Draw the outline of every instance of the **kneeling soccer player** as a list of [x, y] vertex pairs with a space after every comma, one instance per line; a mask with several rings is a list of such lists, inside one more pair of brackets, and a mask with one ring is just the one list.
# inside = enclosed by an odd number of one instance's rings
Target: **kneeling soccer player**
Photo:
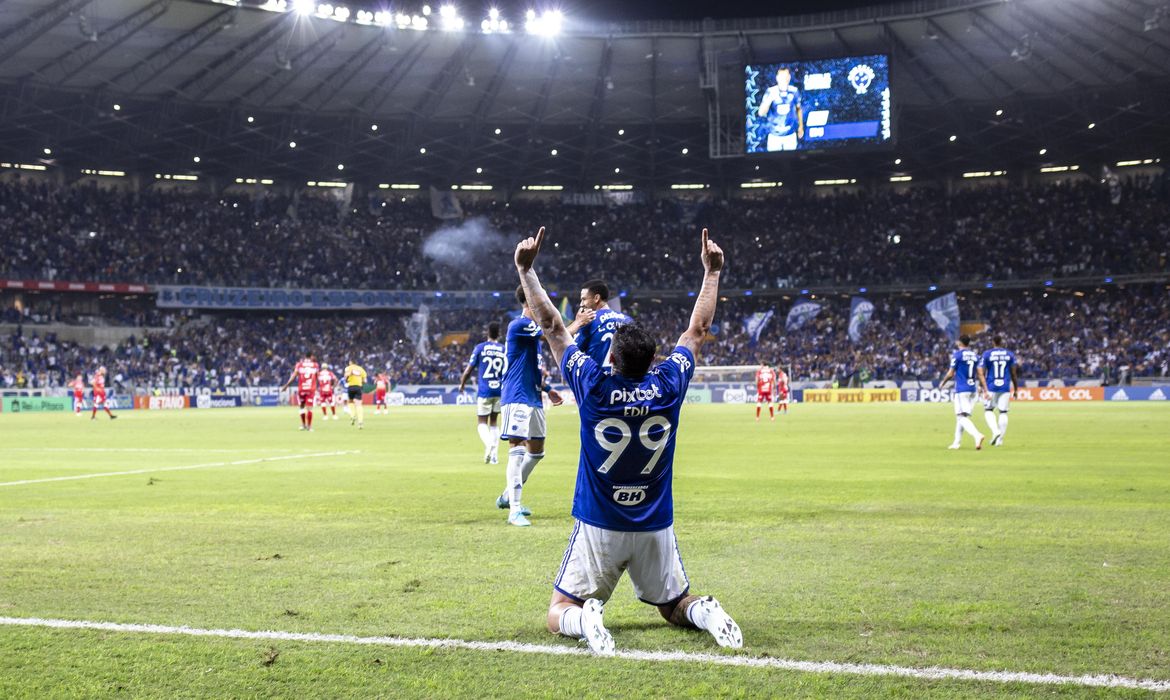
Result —
[[546, 620], [550, 632], [585, 640], [596, 654], [615, 654], [614, 640], [603, 624], [603, 606], [627, 569], [638, 597], [658, 610], [671, 624], [708, 631], [722, 647], [743, 647], [742, 631], [714, 598], [691, 595], [673, 529], [672, 468], [679, 415], [694, 368], [694, 352], [702, 345], [714, 317], [724, 253], [702, 232], [702, 258], [705, 276], [689, 325], [667, 360], [651, 368], [657, 347], [653, 336], [634, 323], [617, 327], [610, 352], [613, 371], [605, 370], [576, 346], [532, 267], [546, 235], [543, 226], [536, 236], [518, 244], [514, 257], [524, 292], [579, 407], [582, 445], [572, 512], [576, 522], [556, 580]]

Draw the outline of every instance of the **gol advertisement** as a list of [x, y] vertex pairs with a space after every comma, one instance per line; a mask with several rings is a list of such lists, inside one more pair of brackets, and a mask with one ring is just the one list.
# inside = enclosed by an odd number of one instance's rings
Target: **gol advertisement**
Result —
[[1023, 401], [1081, 401], [1104, 400], [1104, 387], [1019, 387], [1014, 400]]
[[803, 393], [803, 403], [862, 403], [901, 402], [901, 390], [896, 388], [890, 389], [806, 389]]

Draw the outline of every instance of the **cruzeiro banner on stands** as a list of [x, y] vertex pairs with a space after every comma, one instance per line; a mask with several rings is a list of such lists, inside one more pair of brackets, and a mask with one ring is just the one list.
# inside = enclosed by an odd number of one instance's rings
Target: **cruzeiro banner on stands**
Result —
[[511, 301], [511, 293], [484, 291], [433, 291], [298, 289], [184, 286], [156, 286], [157, 306], [167, 308], [302, 310], [365, 310], [369, 309], [414, 310], [423, 305], [433, 309], [492, 309], [506, 307]]

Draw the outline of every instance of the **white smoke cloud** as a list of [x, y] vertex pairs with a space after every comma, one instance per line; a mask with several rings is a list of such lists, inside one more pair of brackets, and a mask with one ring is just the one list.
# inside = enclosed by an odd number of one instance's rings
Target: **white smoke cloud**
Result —
[[448, 226], [438, 229], [425, 240], [423, 246], [423, 254], [437, 263], [452, 266], [464, 266], [483, 263], [487, 260], [507, 253], [514, 244], [513, 237], [509, 237], [492, 227], [486, 218], [476, 217], [455, 226]]

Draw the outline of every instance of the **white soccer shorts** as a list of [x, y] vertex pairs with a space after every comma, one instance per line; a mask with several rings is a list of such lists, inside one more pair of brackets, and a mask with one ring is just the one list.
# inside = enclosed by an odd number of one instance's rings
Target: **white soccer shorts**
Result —
[[513, 403], [502, 405], [502, 439], [544, 439], [546, 435], [546, 421], [544, 408]]
[[975, 392], [955, 392], [953, 401], [956, 415], [971, 414], [975, 403]]
[[476, 407], [476, 415], [481, 417], [501, 413], [500, 397], [478, 397]]
[[786, 135], [768, 134], [766, 144], [766, 148], [768, 152], [789, 151], [796, 151], [798, 144], [797, 135], [795, 132]]
[[579, 601], [595, 598], [604, 602], [610, 598], [623, 573], [628, 570], [635, 593], [640, 601], [653, 605], [666, 605], [676, 602], [688, 593], [689, 583], [679, 552], [673, 526], [650, 532], [626, 532], [603, 529], [578, 521], [574, 525], [565, 554], [554, 584], [556, 590]]
[[1009, 409], [1011, 397], [1010, 392], [991, 392], [988, 400], [983, 403], [986, 411], [997, 409], [1001, 412], [1006, 413]]

